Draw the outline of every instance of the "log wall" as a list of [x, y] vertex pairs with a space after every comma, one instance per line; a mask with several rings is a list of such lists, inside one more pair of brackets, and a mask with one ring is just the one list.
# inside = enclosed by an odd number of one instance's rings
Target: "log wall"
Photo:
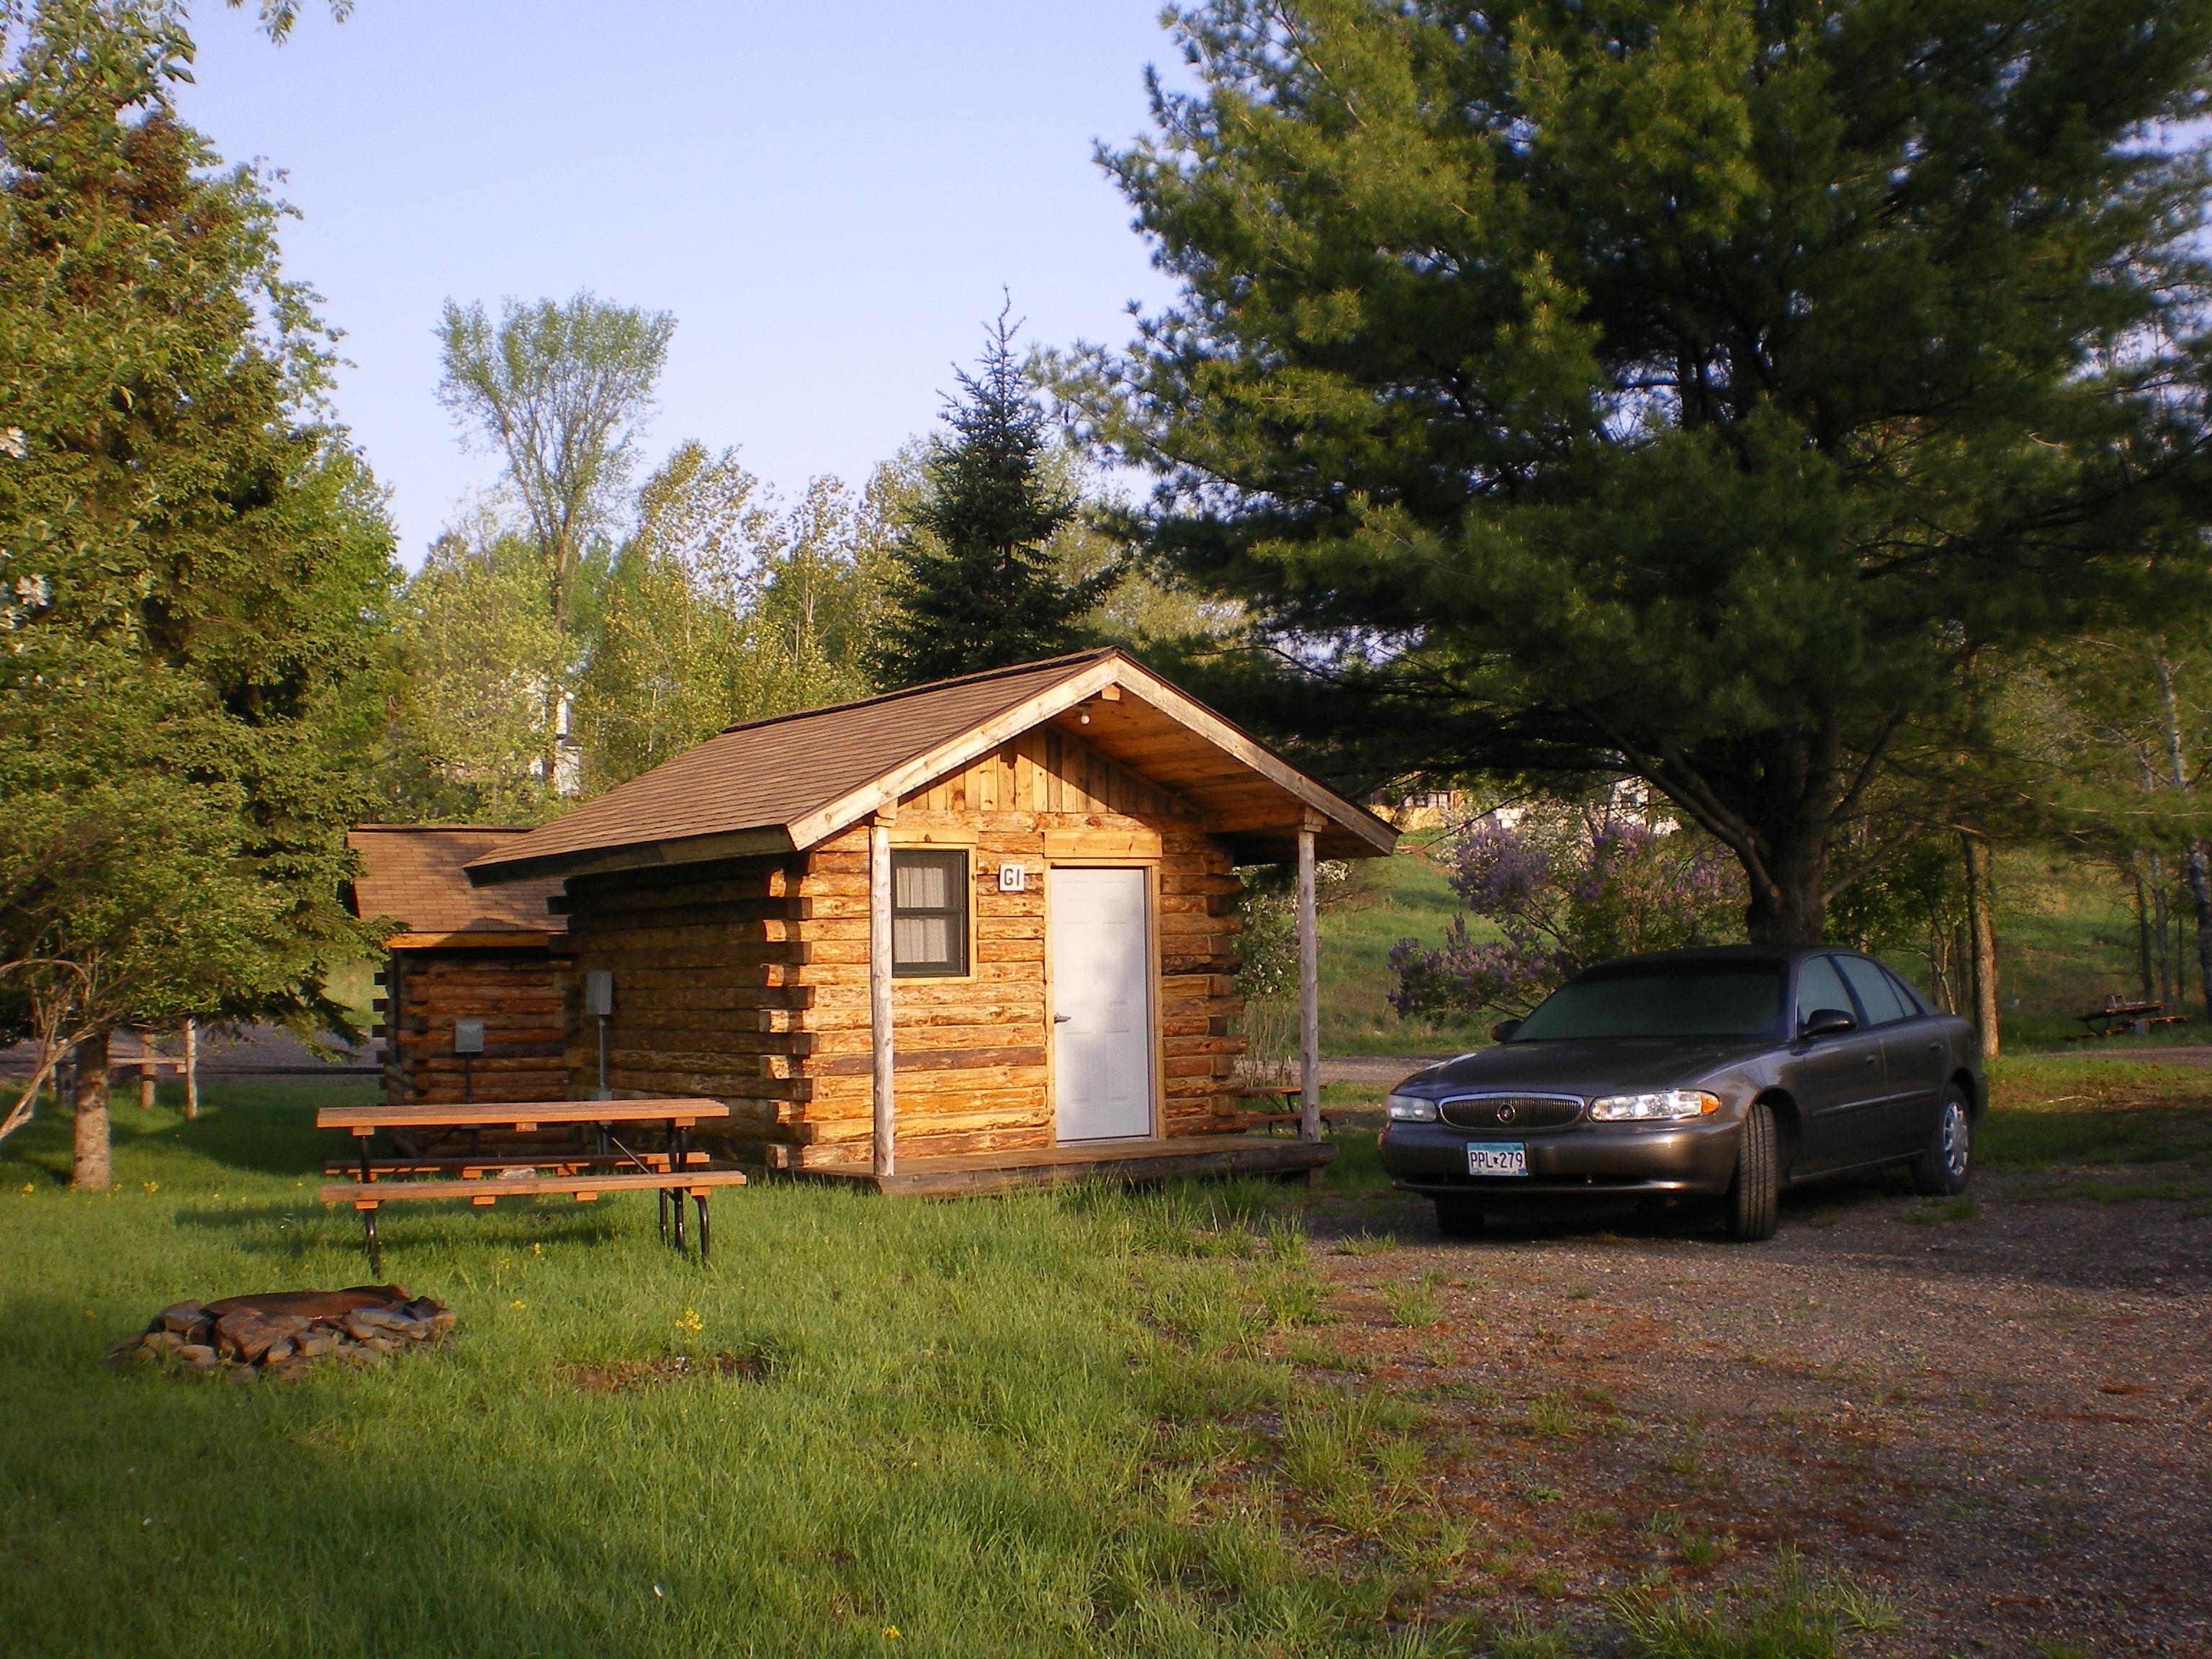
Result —
[[[1119, 767], [1071, 734], [1048, 726], [904, 799], [893, 844], [966, 849], [974, 894], [970, 974], [963, 979], [902, 979], [895, 985], [899, 1146], [902, 1157], [1049, 1146], [1054, 1140], [1046, 936], [1049, 864], [1140, 863], [1153, 870], [1160, 1132], [1169, 1135], [1219, 1133], [1234, 1091], [1237, 884], [1228, 849], [1173, 795]], [[715, 1132], [727, 1154], [784, 1169], [867, 1162], [871, 1132], [867, 830], [860, 826], [802, 854], [571, 878], [568, 890], [571, 1084], [582, 1095], [597, 1085], [597, 1022], [580, 1016], [582, 978], [594, 969], [614, 973], [616, 1012], [609, 1025], [609, 1085], [617, 1097], [698, 1094], [726, 1101], [736, 1114]], [[1027, 891], [1000, 892], [998, 869], [1011, 860], [1029, 868]]]
[[[391, 1104], [459, 1103], [469, 1092], [479, 1102], [566, 1098], [568, 1093], [568, 1031], [562, 967], [548, 949], [439, 947], [394, 950], [387, 957], [379, 1033], [386, 1038], [386, 1088]], [[483, 1018], [486, 1049], [468, 1064], [466, 1091], [463, 1063], [453, 1052], [455, 1021], [466, 1016]]]
[[581, 1013], [584, 975], [602, 969], [614, 975], [614, 1015], [607, 1024], [608, 1084], [614, 1096], [701, 1095], [725, 1101], [736, 1113], [713, 1137], [738, 1144], [727, 1149], [753, 1161], [766, 1161], [765, 1143], [792, 1139], [807, 1086], [793, 1066], [812, 1042], [801, 1020], [812, 994], [795, 982], [794, 969], [806, 954], [796, 928], [804, 908], [795, 871], [805, 860], [738, 860], [570, 879], [568, 887], [571, 1031], [568, 1065], [577, 1094], [586, 1097], [598, 1086], [599, 1021]]

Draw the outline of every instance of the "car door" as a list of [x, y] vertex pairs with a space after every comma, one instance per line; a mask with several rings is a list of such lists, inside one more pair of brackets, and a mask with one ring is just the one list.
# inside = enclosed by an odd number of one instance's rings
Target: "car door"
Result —
[[[1822, 956], [1806, 958], [1799, 966], [1795, 1017], [1799, 1038], [1788, 1069], [1792, 1093], [1800, 1108], [1802, 1139], [1794, 1173], [1815, 1174], [1850, 1166], [1875, 1156], [1860, 1151], [1874, 1134], [1873, 1120], [1885, 1107], [1888, 1092], [1881, 1036], [1869, 1028], [1832, 957]], [[1803, 1036], [1809, 1018], [1824, 1009], [1845, 1012], [1857, 1023], [1851, 1031], [1821, 1037]]]
[[1840, 955], [1837, 964], [1882, 1038], [1888, 1097], [1879, 1116], [1881, 1153], [1902, 1153], [1918, 1150], [1932, 1134], [1947, 1054], [1940, 1018], [1929, 1012], [1919, 999], [1879, 963], [1856, 955]]

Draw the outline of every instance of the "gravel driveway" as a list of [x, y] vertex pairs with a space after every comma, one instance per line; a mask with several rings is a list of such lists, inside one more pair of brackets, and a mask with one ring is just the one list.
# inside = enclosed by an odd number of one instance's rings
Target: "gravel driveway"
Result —
[[1903, 1619], [1855, 1650], [1915, 1656], [2212, 1654], [2212, 1218], [2203, 1200], [2056, 1201], [1985, 1173], [1967, 1203], [1913, 1198], [1900, 1182], [1794, 1194], [1771, 1243], [1735, 1247], [1685, 1221], [1603, 1230], [1529, 1224], [1467, 1242], [1439, 1240], [1425, 1212], [1390, 1196], [1315, 1216], [1338, 1325], [1324, 1328], [1337, 1358], [1304, 1362], [1420, 1401], [1451, 1506], [1473, 1524], [1482, 1567], [1462, 1582], [1467, 1607], [1496, 1610], [1500, 1593], [1540, 1619], [1597, 1630], [1606, 1594], [1659, 1568], [1690, 1585], [1766, 1574], [1784, 1546], [1884, 1596]]

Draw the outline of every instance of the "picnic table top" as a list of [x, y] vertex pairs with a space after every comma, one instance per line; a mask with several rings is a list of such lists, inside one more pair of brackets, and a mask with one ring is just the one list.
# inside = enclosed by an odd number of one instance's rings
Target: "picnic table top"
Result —
[[668, 1121], [686, 1125], [702, 1120], [728, 1117], [732, 1109], [720, 1102], [699, 1097], [593, 1101], [572, 1100], [407, 1106], [379, 1105], [325, 1107], [317, 1111], [317, 1128], [349, 1128], [361, 1133], [380, 1128], [534, 1126], [552, 1123]]
[[2077, 1019], [2089, 1021], [2147, 1014], [2162, 1014], [2167, 1012], [2164, 1003], [2154, 1000], [2139, 1000], [2129, 1001], [2112, 1000], [2100, 1009], [2076, 1015]]

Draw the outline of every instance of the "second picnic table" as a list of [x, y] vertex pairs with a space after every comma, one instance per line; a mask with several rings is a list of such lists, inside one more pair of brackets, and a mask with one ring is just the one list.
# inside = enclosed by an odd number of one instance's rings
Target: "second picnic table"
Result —
[[[702, 1097], [612, 1100], [326, 1107], [317, 1112], [318, 1128], [347, 1130], [359, 1143], [357, 1158], [326, 1167], [326, 1174], [357, 1167], [358, 1181], [325, 1184], [318, 1194], [324, 1203], [349, 1202], [362, 1214], [373, 1273], [382, 1271], [375, 1214], [385, 1202], [462, 1197], [482, 1207], [503, 1196], [538, 1196], [561, 1192], [586, 1202], [607, 1191], [655, 1188], [659, 1193], [661, 1237], [671, 1238], [679, 1252], [685, 1249], [684, 1197], [696, 1204], [700, 1260], [706, 1262], [709, 1242], [708, 1194], [713, 1187], [744, 1185], [742, 1172], [709, 1168], [707, 1155], [691, 1147], [690, 1131], [700, 1122], [728, 1117], [730, 1107]], [[591, 1149], [484, 1153], [479, 1141], [486, 1128], [531, 1133], [561, 1124], [593, 1132]], [[374, 1136], [396, 1131], [428, 1144], [428, 1150], [380, 1158], [371, 1155]], [[660, 1127], [661, 1146], [631, 1149], [616, 1131], [630, 1126]], [[440, 1149], [456, 1136], [466, 1136], [468, 1146], [449, 1152]], [[459, 1179], [422, 1179], [451, 1170]]]

